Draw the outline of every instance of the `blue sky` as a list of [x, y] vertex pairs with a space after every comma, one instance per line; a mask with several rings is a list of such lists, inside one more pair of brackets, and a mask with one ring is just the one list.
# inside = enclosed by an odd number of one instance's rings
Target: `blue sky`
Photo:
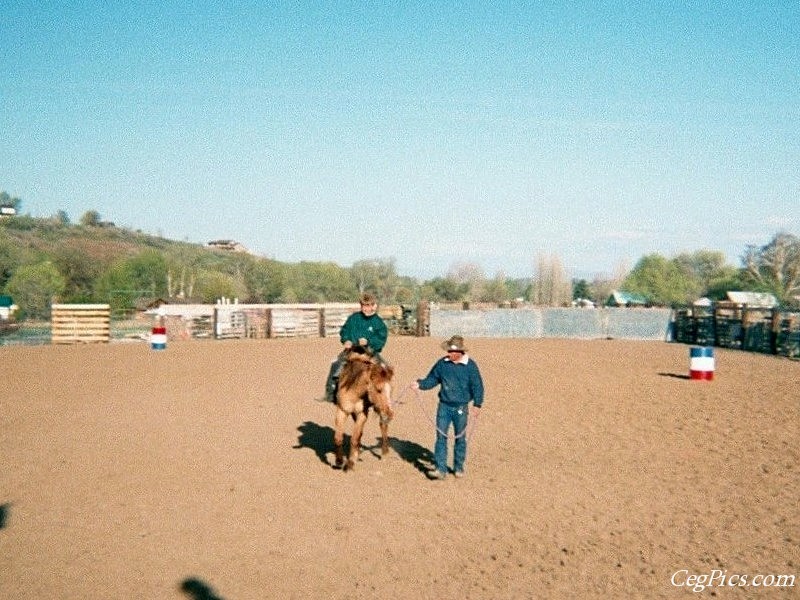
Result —
[[748, 244], [765, 245], [777, 231], [800, 232], [800, 2], [706, 2], [247, 2], [59, 2], [6, 0], [0, 18], [0, 189], [23, 199], [22, 212], [47, 217], [63, 209], [75, 222], [90, 208], [120, 226], [198, 243], [221, 238], [238, 240], [256, 253], [286, 262], [329, 260], [346, 267], [360, 259], [394, 259], [400, 274], [429, 278], [465, 262], [478, 265], [486, 275], [531, 276], [539, 255], [558, 257], [571, 277], [608, 275], [654, 251], [667, 256], [704, 249], [721, 250], [735, 266]]

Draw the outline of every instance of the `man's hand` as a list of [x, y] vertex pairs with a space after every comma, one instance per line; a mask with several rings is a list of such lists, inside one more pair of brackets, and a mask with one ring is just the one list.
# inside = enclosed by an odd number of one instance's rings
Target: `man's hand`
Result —
[[349, 341], [344, 342], [344, 349], [349, 350], [351, 347], [352, 349], [353, 344], [352, 342], [348, 340]]
[[366, 348], [368, 345], [368, 340], [365, 338], [359, 338], [358, 343], [360, 346]]

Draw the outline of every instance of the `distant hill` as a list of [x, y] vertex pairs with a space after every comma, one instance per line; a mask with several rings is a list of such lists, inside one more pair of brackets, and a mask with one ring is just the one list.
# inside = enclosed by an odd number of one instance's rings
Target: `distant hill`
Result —
[[146, 298], [190, 298], [210, 303], [221, 297], [237, 298], [243, 302], [329, 302], [352, 301], [357, 297], [360, 284], [382, 292], [382, 302], [393, 302], [400, 291], [406, 299], [413, 296], [416, 282], [381, 269], [367, 274], [343, 267], [331, 262], [284, 263], [251, 254], [233, 240], [216, 240], [212, 246], [172, 240], [119, 227], [99, 220], [91, 224], [73, 224], [58, 218], [38, 218], [17, 215], [0, 218], [0, 293], [11, 294], [27, 316], [46, 318], [53, 299], [63, 302], [109, 302], [114, 309], [131, 309]]

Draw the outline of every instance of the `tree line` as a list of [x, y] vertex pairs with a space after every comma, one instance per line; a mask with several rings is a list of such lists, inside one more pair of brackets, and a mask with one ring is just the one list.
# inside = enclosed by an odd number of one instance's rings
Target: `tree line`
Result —
[[781, 232], [763, 246], [747, 248], [739, 268], [726, 264], [722, 252], [704, 250], [668, 258], [653, 253], [644, 257], [629, 271], [621, 267], [613, 277], [598, 277], [590, 281], [570, 279], [557, 256], [537, 256], [530, 278], [506, 278], [501, 272], [490, 278], [475, 263], [454, 263], [446, 275], [423, 281], [399, 274], [393, 258], [359, 260], [348, 268], [332, 262], [287, 263], [248, 254], [216, 250], [197, 244], [169, 240], [120, 227], [101, 219], [98, 211], [87, 211], [75, 225], [62, 210], [48, 219], [22, 215], [0, 218], [0, 293], [12, 296], [25, 318], [48, 319], [51, 303], [108, 303], [116, 313], [133, 310], [146, 300], [158, 298], [211, 303], [222, 297], [235, 298], [244, 303], [298, 303], [353, 302], [361, 291], [374, 291], [382, 303], [413, 305], [421, 300], [444, 302], [507, 303], [519, 300], [539, 305], [564, 306], [579, 298], [602, 304], [614, 289], [641, 294], [654, 306], [684, 305], [702, 296], [722, 300], [729, 289], [773, 292], [786, 305], [796, 304], [800, 289], [800, 238]]

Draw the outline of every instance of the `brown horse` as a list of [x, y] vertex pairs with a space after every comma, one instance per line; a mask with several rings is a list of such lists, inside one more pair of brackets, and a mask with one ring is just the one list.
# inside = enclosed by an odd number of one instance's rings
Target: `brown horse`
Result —
[[[334, 442], [337, 468], [344, 466], [345, 471], [353, 469], [359, 456], [362, 433], [371, 407], [375, 407], [379, 415], [382, 440], [381, 445], [382, 457], [388, 453], [388, 424], [394, 415], [390, 405], [391, 397], [391, 380], [394, 374], [392, 367], [377, 362], [357, 349], [348, 353], [347, 362], [342, 369], [336, 393], [336, 409]], [[350, 441], [350, 449], [346, 464], [344, 460], [344, 427], [348, 416], [352, 417], [354, 425]]]

